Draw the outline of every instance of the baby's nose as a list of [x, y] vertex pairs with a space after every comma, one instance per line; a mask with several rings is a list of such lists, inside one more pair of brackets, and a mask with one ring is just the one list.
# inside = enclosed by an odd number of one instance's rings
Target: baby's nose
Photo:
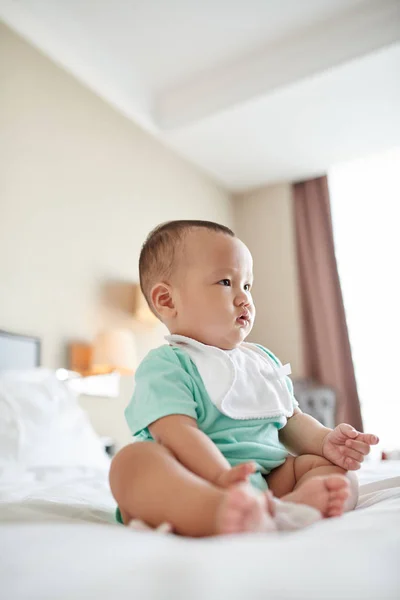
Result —
[[241, 305], [248, 306], [250, 305], [250, 301], [246, 293], [244, 292], [242, 292], [237, 295], [236, 300], [237, 305]]

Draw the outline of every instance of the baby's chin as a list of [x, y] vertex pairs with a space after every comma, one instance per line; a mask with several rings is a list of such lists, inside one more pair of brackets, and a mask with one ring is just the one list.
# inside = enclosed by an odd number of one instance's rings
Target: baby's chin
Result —
[[233, 350], [238, 347], [246, 338], [248, 334], [241, 330], [236, 330], [225, 335], [214, 335], [207, 338], [209, 341], [202, 342], [206, 344], [217, 347], [223, 350]]
[[223, 350], [233, 350], [238, 347], [246, 339], [252, 328], [237, 327], [225, 330], [221, 330], [214, 326], [205, 327], [182, 329], [178, 327], [169, 329], [171, 334], [182, 335], [195, 340], [205, 345], [219, 348]]

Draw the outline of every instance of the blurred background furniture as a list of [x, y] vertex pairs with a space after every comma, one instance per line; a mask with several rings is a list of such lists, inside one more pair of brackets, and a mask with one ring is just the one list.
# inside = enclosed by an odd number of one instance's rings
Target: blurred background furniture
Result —
[[293, 381], [295, 397], [299, 403], [300, 409], [304, 412], [311, 415], [326, 427], [334, 428], [336, 423], [335, 419], [336, 405], [335, 394], [334, 390], [326, 386], [321, 385], [309, 379], [299, 379]]

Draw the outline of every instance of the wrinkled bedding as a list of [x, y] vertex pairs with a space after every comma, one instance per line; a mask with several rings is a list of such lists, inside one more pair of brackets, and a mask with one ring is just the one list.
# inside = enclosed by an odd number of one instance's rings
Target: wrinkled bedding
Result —
[[2, 597], [8, 600], [46, 599], [124, 600], [195, 599], [241, 600], [248, 596], [253, 599], [357, 599], [396, 599], [400, 597], [400, 466], [388, 463], [365, 465], [361, 473], [360, 501], [356, 510], [338, 519], [325, 520], [299, 532], [233, 536], [201, 540], [183, 539], [176, 536], [136, 532], [114, 523], [115, 505], [108, 486], [106, 469], [80, 468], [33, 468], [18, 472], [0, 471], [0, 574]]

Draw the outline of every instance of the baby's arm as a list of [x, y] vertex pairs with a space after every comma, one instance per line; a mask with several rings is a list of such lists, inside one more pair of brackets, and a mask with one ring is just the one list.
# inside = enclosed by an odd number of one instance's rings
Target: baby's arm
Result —
[[286, 426], [281, 429], [279, 435], [280, 440], [291, 453], [295, 455], [312, 454], [322, 456], [324, 438], [332, 429], [325, 427], [315, 419], [296, 408], [292, 416], [288, 420]]
[[197, 427], [196, 420], [188, 416], [175, 414], [164, 417], [152, 423], [149, 427], [150, 433], [156, 441], [171, 451], [177, 460], [188, 469], [202, 478], [220, 487], [225, 487], [246, 479], [255, 469], [255, 465], [251, 463], [243, 463], [232, 468], [229, 463], [209, 437]]

